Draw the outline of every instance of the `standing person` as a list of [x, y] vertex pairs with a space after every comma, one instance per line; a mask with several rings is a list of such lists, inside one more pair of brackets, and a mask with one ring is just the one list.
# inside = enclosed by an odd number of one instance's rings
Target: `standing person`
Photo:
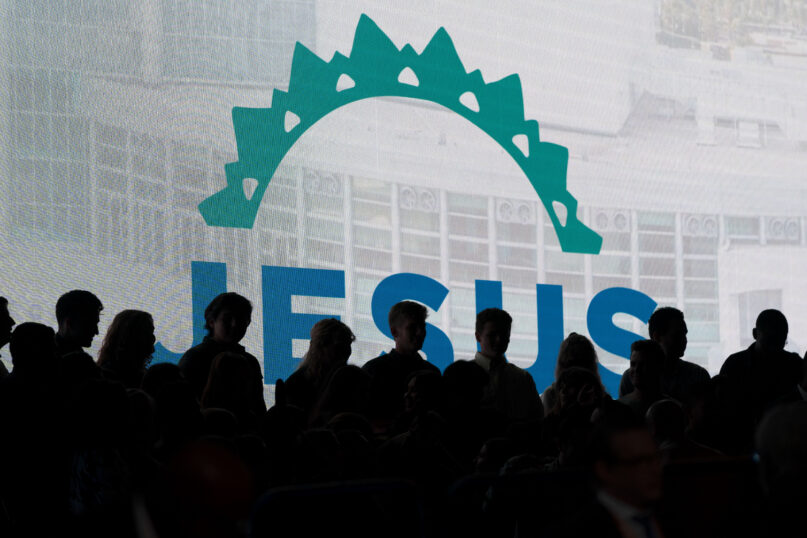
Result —
[[747, 349], [729, 356], [721, 367], [720, 374], [735, 393], [743, 397], [742, 407], [749, 412], [755, 421], [761, 420], [763, 412], [802, 380], [802, 359], [796, 354], [784, 350], [788, 332], [788, 321], [781, 311], [770, 309], [761, 312], [757, 318], [753, 332], [754, 342]]
[[562, 374], [567, 370], [574, 368], [582, 368], [588, 370], [596, 377], [599, 388], [605, 394], [605, 389], [602, 385], [598, 368], [598, 359], [593, 343], [586, 337], [575, 332], [571, 332], [568, 337], [561, 342], [555, 369], [555, 382], [544, 391], [541, 396], [545, 414], [551, 413], [559, 401], [559, 397], [557, 385]]
[[59, 359], [57, 366], [58, 375], [65, 381], [65, 386], [77, 386], [81, 381], [92, 378], [97, 379], [101, 377], [101, 371], [92, 358], [84, 349], [90, 347], [95, 336], [99, 333], [98, 326], [103, 305], [99, 299], [91, 292], [84, 290], [72, 290], [62, 295], [57, 301], [55, 311], [58, 326], [58, 330], [55, 337], [56, 347], [56, 354]]
[[[654, 311], [648, 322], [648, 328], [650, 339], [658, 343], [664, 352], [664, 360], [662, 370], [662, 392], [684, 404], [688, 405], [696, 388], [711, 379], [708, 371], [700, 366], [682, 359], [686, 350], [688, 329], [685, 321], [683, 312], [673, 307], [662, 307]], [[623, 396], [631, 392], [634, 387], [627, 371], [622, 378], [618, 395]]]
[[509, 345], [512, 322], [512, 318], [506, 311], [496, 308], [487, 308], [476, 315], [475, 336], [481, 350], [475, 354], [474, 362], [490, 375], [483, 397], [482, 406], [494, 409], [506, 417], [509, 423], [522, 422], [543, 418], [543, 406], [532, 376], [526, 371], [507, 361], [505, 353]]
[[283, 384], [283, 399], [278, 395], [278, 401], [301, 408], [309, 419], [314, 406], [324, 393], [330, 379], [335, 371], [346, 364], [352, 352], [351, 346], [356, 337], [347, 325], [334, 318], [322, 319], [314, 325], [310, 332], [310, 345], [308, 350], [296, 371]]
[[252, 306], [249, 300], [235, 292], [226, 292], [215, 297], [205, 310], [205, 328], [208, 332], [201, 343], [185, 352], [178, 364], [183, 376], [191, 385], [198, 399], [201, 400], [202, 394], [207, 384], [209, 375], [214, 358], [221, 353], [228, 352], [244, 355], [253, 363], [253, 368], [260, 372], [260, 365], [257, 359], [246, 351], [239, 343], [243, 338], [251, 321]]
[[651, 340], [639, 340], [631, 343], [630, 367], [626, 373], [629, 377], [634, 388], [631, 392], [619, 398], [619, 402], [625, 404], [633, 410], [639, 418], [643, 418], [651, 405], [657, 401], [665, 398], [662, 387], [663, 366], [665, 358], [664, 352], [659, 344]]
[[403, 301], [393, 305], [389, 312], [388, 319], [390, 328], [395, 344], [394, 349], [366, 363], [362, 369], [371, 375], [370, 392], [370, 412], [374, 415], [370, 418], [382, 429], [390, 427], [398, 415], [402, 412], [408, 374], [421, 370], [431, 370], [439, 373], [439, 369], [422, 358], [419, 353], [425, 339], [427, 311], [423, 305], [410, 301]]
[[156, 341], [152, 316], [146, 312], [138, 310], [124, 310], [116, 315], [108, 329], [99, 353], [97, 363], [101, 368], [104, 376], [113, 381], [121, 382], [126, 388], [139, 388], [149, 362], [154, 352], [154, 345]]

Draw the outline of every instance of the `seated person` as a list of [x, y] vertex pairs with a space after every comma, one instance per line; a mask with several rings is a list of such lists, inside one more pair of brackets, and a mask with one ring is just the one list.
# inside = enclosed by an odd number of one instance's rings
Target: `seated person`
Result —
[[584, 508], [563, 526], [561, 536], [596, 536], [649, 538], [672, 535], [669, 529], [663, 529], [653, 511], [662, 495], [662, 468], [659, 450], [650, 433], [645, 426], [642, 418], [625, 412], [616, 405], [606, 406], [594, 423], [589, 448], [597, 490], [595, 502]]
[[[662, 307], [654, 311], [648, 322], [648, 328], [650, 339], [658, 343], [664, 351], [665, 358], [662, 371], [662, 392], [688, 406], [695, 388], [709, 380], [709, 373], [702, 367], [682, 359], [687, 347], [687, 336], [688, 331], [683, 312], [673, 307]], [[619, 396], [626, 395], [634, 389], [627, 372], [623, 375], [619, 390]]]
[[482, 406], [494, 409], [502, 414], [511, 423], [540, 419], [543, 415], [543, 407], [532, 376], [526, 371], [508, 362], [504, 355], [509, 345], [512, 319], [506, 311], [496, 308], [489, 308], [477, 313], [475, 337], [480, 347], [474, 358], [474, 362], [485, 370], [489, 375], [489, 381], [485, 389]]
[[187, 350], [180, 360], [178, 365], [185, 379], [191, 384], [198, 399], [201, 400], [202, 394], [205, 388], [214, 358], [221, 353], [228, 352], [240, 354], [248, 357], [255, 367], [260, 371], [260, 365], [256, 358], [247, 352], [239, 343], [244, 336], [251, 321], [252, 306], [248, 299], [236, 293], [226, 292], [215, 297], [205, 310], [205, 328], [208, 332], [202, 343]]
[[425, 339], [427, 310], [423, 305], [410, 301], [403, 301], [393, 305], [389, 312], [388, 319], [391, 333], [395, 343], [394, 349], [366, 363], [362, 369], [371, 375], [370, 392], [370, 413], [374, 416], [368, 417], [382, 429], [389, 427], [395, 419], [403, 410], [403, 399], [409, 374], [421, 370], [431, 370], [439, 373], [439, 369], [422, 358], [419, 353]]

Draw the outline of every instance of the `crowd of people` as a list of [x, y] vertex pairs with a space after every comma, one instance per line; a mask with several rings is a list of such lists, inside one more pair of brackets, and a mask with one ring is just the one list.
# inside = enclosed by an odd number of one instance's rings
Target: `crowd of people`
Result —
[[276, 381], [275, 404], [267, 410], [260, 362], [240, 344], [251, 321], [252, 304], [238, 293], [221, 293], [205, 309], [205, 340], [185, 352], [178, 364], [150, 364], [155, 342], [153, 317], [145, 311], [127, 310], [115, 314], [95, 360], [86, 352], [97, 334], [103, 303], [90, 291], [74, 290], [60, 296], [55, 307], [57, 330], [34, 322], [14, 323], [7, 300], [0, 297], [0, 348], [7, 344], [13, 369], [0, 368], [0, 466], [0, 536], [305, 536], [336, 529], [358, 536], [611, 536], [634, 537], [807, 535], [807, 524], [800, 514], [807, 468], [807, 361], [785, 349], [789, 323], [781, 312], [767, 309], [758, 315], [751, 346], [728, 357], [717, 376], [686, 360], [687, 328], [683, 312], [667, 306], [655, 310], [648, 323], [649, 339], [634, 341], [617, 400], [608, 395], [601, 381], [596, 349], [587, 337], [572, 332], [561, 344], [553, 384], [540, 394], [531, 375], [506, 359], [513, 318], [502, 309], [490, 308], [477, 313], [475, 331], [479, 350], [471, 361], [456, 360], [442, 372], [419, 354], [426, 335], [427, 308], [409, 300], [393, 305], [388, 317], [394, 348], [359, 367], [348, 363], [355, 334], [338, 319], [322, 319], [311, 328], [309, 349], [294, 374]]

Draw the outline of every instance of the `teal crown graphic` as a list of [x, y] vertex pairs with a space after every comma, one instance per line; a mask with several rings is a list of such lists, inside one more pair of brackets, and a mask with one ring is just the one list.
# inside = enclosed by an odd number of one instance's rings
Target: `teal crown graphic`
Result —
[[295, 45], [288, 91], [274, 89], [270, 108], [234, 107], [232, 113], [239, 161], [225, 164], [226, 187], [203, 201], [198, 208], [209, 226], [252, 228], [263, 196], [282, 159], [306, 130], [329, 113], [343, 106], [362, 99], [390, 96], [418, 99], [438, 104], [462, 116], [494, 139], [519, 165], [537, 193], [551, 220], [562, 249], [567, 252], [598, 254], [603, 240], [577, 218], [577, 201], [566, 189], [568, 151], [564, 146], [539, 141], [539, 122], [525, 119], [521, 83], [517, 73], [487, 84], [479, 70], [467, 73], [446, 30], [441, 26], [420, 55], [408, 43], [400, 50], [368, 16], [362, 15], [357, 26], [350, 56], [335, 53], [330, 62], [324, 61], [299, 42]]

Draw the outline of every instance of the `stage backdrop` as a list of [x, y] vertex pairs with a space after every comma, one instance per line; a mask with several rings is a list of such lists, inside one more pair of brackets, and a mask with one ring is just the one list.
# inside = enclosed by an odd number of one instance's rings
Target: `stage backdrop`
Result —
[[402, 298], [423, 302], [430, 310], [425, 356], [441, 367], [474, 354], [474, 313], [487, 306], [503, 306], [515, 318], [508, 359], [532, 372], [541, 390], [551, 382], [559, 342], [573, 330], [595, 340], [609, 389], [626, 367], [629, 343], [646, 333], [646, 319], [658, 304], [682, 308], [690, 330], [686, 358], [716, 373], [727, 355], [750, 343], [755, 316], [764, 308], [780, 308], [790, 320], [789, 348], [802, 353], [807, 339], [807, 297], [803, 292], [807, 248], [807, 3], [795, 0], [658, 0], [392, 1], [5, 0], [0, 7], [0, 128], [2, 287], [14, 318], [53, 324], [56, 297], [73, 288], [90, 289], [105, 303], [94, 354], [114, 313], [132, 307], [153, 313], [159, 343], [154, 361], [172, 361], [204, 336], [202, 311], [212, 296], [227, 289], [244, 294], [256, 307], [244, 345], [263, 362], [268, 400], [276, 378], [289, 376], [306, 350], [309, 327], [322, 316], [339, 316], [357, 333], [352, 362], [360, 364], [392, 347], [385, 311]]

